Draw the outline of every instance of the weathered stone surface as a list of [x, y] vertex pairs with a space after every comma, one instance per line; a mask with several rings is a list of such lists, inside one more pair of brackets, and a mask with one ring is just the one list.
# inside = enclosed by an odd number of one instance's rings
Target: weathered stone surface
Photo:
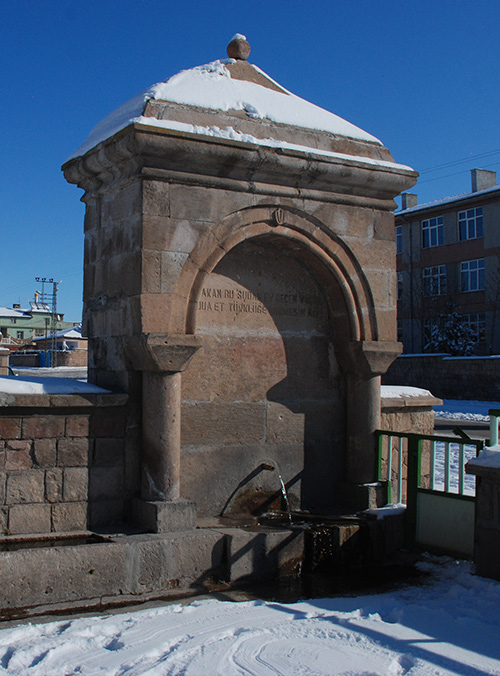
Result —
[[[51, 530], [51, 509], [49, 504], [15, 504], [10, 507], [9, 513], [8, 526], [9, 530], [13, 535], [20, 534], [30, 534], [49, 533]], [[11, 591], [11, 598], [15, 596], [15, 592]], [[19, 569], [15, 572], [19, 575]], [[37, 574], [40, 575], [40, 570]]]
[[89, 440], [86, 438], [63, 438], [58, 441], [57, 448], [57, 462], [60, 467], [85, 467], [88, 465], [89, 457]]
[[123, 494], [123, 487], [124, 483], [123, 476], [123, 469], [114, 467], [94, 467], [89, 469], [89, 498], [92, 502], [102, 500], [120, 498]]
[[21, 472], [10, 472], [7, 478], [6, 499], [6, 504], [12, 505], [20, 503], [44, 503], [44, 485], [45, 473], [41, 470], [29, 470]]
[[45, 471], [45, 499], [50, 503], [61, 502], [63, 495], [63, 471], [60, 467]]
[[25, 439], [35, 439], [53, 437], [62, 437], [64, 434], [64, 427], [65, 421], [63, 416], [57, 416], [45, 415], [43, 416], [35, 416], [23, 419], [22, 436]]
[[89, 419], [87, 415], [82, 416], [79, 415], [75, 416], [68, 416], [66, 419], [66, 425], [65, 432], [66, 436], [71, 437], [87, 437], [89, 430]]
[[95, 441], [93, 460], [93, 466], [118, 466], [124, 462], [124, 439], [104, 438], [98, 438]]
[[56, 446], [57, 442], [56, 439], [35, 439], [33, 445], [33, 452], [35, 465], [43, 468], [56, 466]]
[[7, 441], [5, 447], [5, 470], [29, 470], [33, 466], [31, 455], [31, 441], [16, 441]]
[[21, 439], [21, 419], [17, 417], [0, 417], [0, 439]]
[[88, 497], [88, 482], [89, 484], [88, 471], [86, 468], [74, 467], [68, 467], [64, 469], [63, 498], [64, 502], [71, 502], [86, 501]]
[[59, 532], [85, 531], [87, 527], [87, 502], [72, 502], [70, 503], [63, 503], [57, 504], [52, 507], [52, 531]]

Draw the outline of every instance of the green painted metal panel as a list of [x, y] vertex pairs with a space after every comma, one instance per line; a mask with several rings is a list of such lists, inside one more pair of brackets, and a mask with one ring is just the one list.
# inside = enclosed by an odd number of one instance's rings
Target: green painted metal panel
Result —
[[417, 494], [416, 525], [416, 542], [419, 546], [432, 548], [469, 557], [473, 557], [475, 499], [452, 494], [419, 489]]

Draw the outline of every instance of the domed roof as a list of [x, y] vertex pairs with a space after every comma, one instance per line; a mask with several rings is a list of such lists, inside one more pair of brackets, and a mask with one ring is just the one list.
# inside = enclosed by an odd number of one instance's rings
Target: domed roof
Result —
[[[289, 92], [256, 66], [245, 60], [245, 55], [234, 58], [223, 59], [182, 71], [163, 82], [157, 83], [118, 108], [96, 125], [85, 142], [69, 157], [68, 161], [81, 156], [129, 126], [151, 127], [169, 133], [216, 137], [232, 141], [318, 154], [367, 158], [368, 162], [395, 166], [392, 156], [378, 139], [347, 121]], [[227, 53], [239, 55], [243, 43], [243, 53], [248, 55], [250, 48], [244, 36], [237, 34], [230, 43]]]

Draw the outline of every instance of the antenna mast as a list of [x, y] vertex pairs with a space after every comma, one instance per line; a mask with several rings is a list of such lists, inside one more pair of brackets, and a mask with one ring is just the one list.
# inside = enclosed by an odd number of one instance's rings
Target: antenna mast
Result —
[[[51, 314], [50, 331], [51, 368], [57, 367], [57, 323], [58, 319], [57, 312], [57, 296], [58, 286], [61, 282], [57, 282], [52, 278], [45, 278], [35, 277], [35, 281], [42, 283], [41, 292], [39, 295], [39, 302], [49, 310]], [[45, 289], [45, 284], [52, 284], [52, 293], [46, 292]]]

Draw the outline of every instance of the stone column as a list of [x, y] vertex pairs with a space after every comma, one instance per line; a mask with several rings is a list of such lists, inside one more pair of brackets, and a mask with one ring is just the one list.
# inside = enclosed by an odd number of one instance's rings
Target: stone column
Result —
[[354, 508], [363, 509], [376, 507], [385, 502], [383, 487], [377, 482], [376, 467], [376, 449], [374, 432], [381, 427], [380, 375], [386, 371], [389, 366], [401, 351], [401, 345], [395, 342], [359, 341], [351, 341], [344, 348], [338, 357], [346, 376], [347, 396], [347, 444], [345, 501]]
[[141, 499], [135, 502], [135, 517], [152, 532], [165, 532], [194, 528], [196, 524], [196, 508], [193, 502], [182, 499], [180, 495], [180, 460], [181, 438], [180, 428], [181, 412], [181, 374], [201, 344], [201, 340], [193, 335], [168, 336], [153, 334], [130, 338], [127, 342], [126, 350], [135, 369], [143, 371], [142, 414], [142, 478]]
[[0, 348], [0, 375], [9, 375], [9, 364], [10, 350], [7, 348]]
[[466, 466], [466, 473], [476, 475], [476, 494], [474, 544], [474, 560], [477, 575], [500, 580], [500, 453], [495, 445], [493, 449], [487, 448], [475, 459], [470, 460]]

